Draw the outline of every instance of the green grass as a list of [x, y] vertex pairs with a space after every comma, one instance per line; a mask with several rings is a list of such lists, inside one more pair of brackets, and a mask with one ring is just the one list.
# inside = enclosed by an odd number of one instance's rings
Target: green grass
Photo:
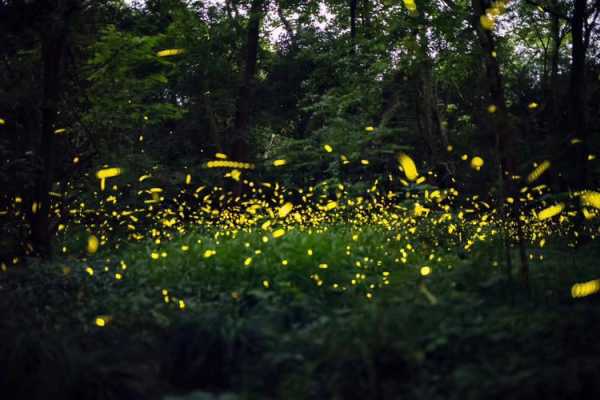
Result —
[[[532, 289], [529, 296], [504, 278], [507, 272], [494, 264], [500, 251], [493, 240], [458, 258], [455, 251], [437, 250], [426, 240], [411, 239], [411, 248], [404, 264], [398, 257], [409, 242], [397, 238], [395, 232], [379, 227], [352, 227], [340, 225], [318, 229], [291, 230], [277, 240], [259, 229], [251, 232], [229, 233], [189, 233], [164, 243], [142, 242], [100, 251], [88, 259], [62, 258], [46, 264], [32, 265], [25, 272], [13, 267], [4, 277], [1, 290], [3, 319], [0, 328], [2, 337], [3, 383], [24, 398], [38, 399], [54, 391], [64, 398], [120, 399], [125, 398], [164, 398], [167, 393], [189, 399], [242, 398], [342, 399], [375, 398], [388, 399], [501, 398], [562, 398], [589, 397], [600, 393], [600, 346], [596, 338], [600, 330], [600, 310], [595, 296], [579, 300], [570, 299], [570, 285], [595, 276], [600, 248], [594, 243], [579, 249], [560, 248], [558, 243], [544, 248], [545, 259], [532, 262]], [[422, 277], [419, 267], [431, 266], [432, 274]], [[204, 251], [215, 249], [217, 253], [205, 259]], [[100, 316], [107, 322], [102, 328], [95, 323]]]

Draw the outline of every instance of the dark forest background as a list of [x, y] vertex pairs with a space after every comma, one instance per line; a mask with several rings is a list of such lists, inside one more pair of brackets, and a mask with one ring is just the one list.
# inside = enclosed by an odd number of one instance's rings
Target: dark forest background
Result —
[[600, 399], [600, 241], [600, 0], [139, 0], [0, 0], [0, 397], [8, 399], [139, 400], [334, 399]]
[[[98, 190], [93, 174], [103, 165], [117, 165], [134, 177], [155, 167], [165, 184], [193, 170], [195, 179], [215, 185], [224, 183], [215, 172], [199, 168], [220, 151], [231, 159], [256, 163], [255, 179], [276, 180], [292, 188], [328, 181], [349, 181], [359, 185], [395, 171], [394, 154], [403, 149], [413, 153], [420, 167], [436, 174], [435, 184], [448, 187], [453, 176], [470, 192], [511, 194], [510, 177], [528, 173], [535, 161], [550, 160], [556, 172], [547, 182], [556, 193], [591, 188], [600, 175], [595, 155], [598, 144], [600, 89], [600, 8], [596, 0], [460, 1], [236, 1], [212, 2], [168, 0], [143, 2], [59, 0], [55, 1], [1, 1], [0, 22], [3, 45], [0, 51], [0, 154], [0, 174], [3, 250], [19, 247], [13, 237], [45, 254], [60, 218], [51, 211], [55, 193], [71, 193], [70, 201], [85, 201], [87, 191]], [[482, 156], [488, 166], [476, 175], [458, 157], [463, 154]], [[340, 157], [323, 157], [322, 144], [330, 144]], [[273, 159], [287, 159], [285, 172], [271, 167]], [[163, 49], [184, 49], [182, 53], [166, 57], [156, 56]], [[358, 162], [369, 159], [368, 169]]]

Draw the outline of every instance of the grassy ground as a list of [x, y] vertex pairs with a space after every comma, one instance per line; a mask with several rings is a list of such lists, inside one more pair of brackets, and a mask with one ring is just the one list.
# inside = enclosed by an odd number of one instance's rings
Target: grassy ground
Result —
[[342, 224], [290, 230], [276, 238], [260, 229], [234, 233], [222, 230], [190, 232], [160, 243], [145, 241], [102, 249], [90, 257], [63, 256], [47, 264], [31, 260], [28, 267], [11, 267], [1, 276], [0, 301], [0, 383], [8, 398], [119, 399], [360, 399], [468, 399], [593, 398], [600, 395], [600, 312], [597, 295], [573, 300], [570, 289], [574, 283], [596, 279], [600, 246], [595, 242], [573, 249], [556, 240], [531, 252], [532, 285], [529, 294], [508, 279], [497, 238], [481, 241], [468, 252], [458, 251], [449, 244], [379, 226]]

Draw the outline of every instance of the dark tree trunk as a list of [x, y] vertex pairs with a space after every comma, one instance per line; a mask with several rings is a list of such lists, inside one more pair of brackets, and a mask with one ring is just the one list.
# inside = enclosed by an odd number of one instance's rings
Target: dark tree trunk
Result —
[[[483, 28], [480, 22], [480, 17], [485, 14], [485, 0], [472, 0], [473, 13], [472, 24], [476, 32], [483, 54], [487, 82], [489, 90], [489, 102], [496, 107], [495, 113], [490, 114], [494, 131], [497, 157], [499, 161], [498, 180], [500, 191], [498, 198], [498, 204], [504, 208], [506, 197], [511, 196], [516, 192], [511, 178], [516, 172], [515, 167], [516, 163], [513, 152], [514, 146], [514, 131], [507, 111], [502, 76], [497, 60], [494, 56], [495, 48], [495, 39], [492, 32]], [[521, 263], [520, 268], [520, 281], [528, 289], [529, 281], [529, 271], [527, 255], [520, 219], [518, 217], [520, 205], [516, 200], [512, 209], [504, 211], [511, 216], [511, 220], [516, 223], [517, 227]], [[510, 261], [510, 249], [507, 249], [507, 265], [513, 265]], [[510, 241], [506, 240], [506, 245], [510, 245]]]
[[363, 35], [368, 38], [371, 38], [371, 17], [372, 7], [369, 1], [370, 0], [363, 0], [362, 3], [362, 27]]
[[[260, 29], [260, 25], [263, 13], [264, 0], [253, 0], [250, 11], [247, 32], [247, 37], [245, 51], [245, 58], [242, 70], [242, 81], [239, 90], [236, 107], [236, 111], [234, 127], [234, 138], [232, 142], [232, 146], [231, 157], [237, 161], [249, 161], [250, 156], [249, 151], [249, 134], [251, 105], [254, 99], [254, 85], [257, 63]], [[233, 190], [238, 195], [241, 191], [241, 185], [236, 185]]]
[[587, 164], [586, 160], [587, 148], [585, 82], [585, 67], [586, 49], [584, 41], [584, 24], [586, 16], [586, 0], [575, 0], [574, 9], [574, 13], [571, 19], [572, 49], [572, 61], [570, 75], [569, 100], [569, 137], [573, 137], [581, 139], [581, 143], [575, 145], [569, 155], [570, 160], [574, 168], [569, 177], [569, 181], [573, 189], [585, 189], [587, 181]]
[[277, 9], [277, 11], [279, 18], [282, 23], [285, 30], [289, 38], [291, 45], [292, 49], [297, 49], [297, 39], [292, 25], [288, 19], [286, 17], [283, 9], [281, 4], [278, 4]]
[[61, 95], [62, 70], [67, 37], [67, 29], [68, 23], [66, 14], [62, 8], [63, 4], [59, 3], [55, 17], [49, 19], [47, 30], [42, 33], [42, 43], [41, 47], [43, 68], [43, 96], [41, 109], [40, 142], [38, 153], [41, 158], [43, 169], [37, 179], [34, 190], [30, 212], [31, 234], [31, 241], [35, 250], [45, 256], [50, 255], [52, 234], [50, 212], [50, 198], [49, 193], [54, 179], [56, 151], [54, 142], [58, 107]]
[[551, 20], [550, 29], [552, 44], [550, 55], [550, 77], [548, 85], [549, 85], [547, 92], [549, 104], [549, 116], [557, 117], [559, 111], [558, 104], [558, 68], [560, 53], [560, 48], [562, 40], [560, 33], [560, 24], [559, 17], [555, 15], [551, 15]]
[[262, 16], [264, 0], [253, 0], [251, 7], [249, 21], [247, 31], [247, 36], [244, 65], [242, 69], [242, 81], [238, 94], [235, 121], [234, 127], [235, 133], [235, 137], [233, 143], [233, 148], [231, 156], [237, 161], [247, 161], [249, 158], [248, 138], [251, 106], [253, 100], [254, 90], [254, 84], [257, 62], [260, 26]]
[[357, 14], [357, 10], [358, 0], [350, 0], [350, 32], [352, 44], [354, 45], [356, 37], [357, 26], [356, 22]]
[[417, 110], [417, 119], [420, 135], [425, 141], [430, 152], [429, 156], [431, 164], [434, 165], [442, 161], [444, 150], [448, 144], [448, 140], [442, 128], [438, 107], [438, 102], [433, 72], [433, 61], [428, 52], [428, 40], [425, 32], [421, 32], [419, 36], [419, 57], [420, 65], [417, 72], [417, 96], [416, 100]]
[[495, 50], [495, 40], [491, 31], [484, 29], [480, 23], [480, 16], [484, 14], [484, 6], [481, 0], [472, 0], [474, 12], [473, 24], [482, 50], [486, 74], [486, 79], [489, 90], [489, 100], [496, 108], [496, 112], [492, 114], [497, 154], [500, 162], [501, 170], [499, 178], [503, 189], [506, 195], [509, 195], [512, 191], [511, 179], [505, 179], [505, 176], [511, 176], [514, 172], [514, 161], [511, 153], [509, 152], [513, 143], [513, 130], [508, 127], [509, 123], [506, 106], [502, 77], [497, 60], [492, 54]]

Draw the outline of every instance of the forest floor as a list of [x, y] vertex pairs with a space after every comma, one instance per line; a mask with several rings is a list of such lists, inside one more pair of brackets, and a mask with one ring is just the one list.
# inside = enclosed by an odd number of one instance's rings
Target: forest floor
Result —
[[597, 279], [600, 246], [597, 241], [573, 249], [560, 241], [550, 242], [542, 249], [531, 250], [531, 286], [528, 292], [507, 276], [499, 241], [484, 242], [470, 252], [451, 251], [426, 240], [406, 240], [387, 228], [338, 226], [291, 231], [276, 239], [263, 233], [191, 232], [161, 243], [131, 243], [95, 254], [85, 260], [67, 256], [43, 263], [31, 259], [27, 267], [10, 267], [0, 277], [0, 388], [11, 399], [321, 399], [548, 399], [597, 398], [600, 394], [600, 295], [573, 299], [572, 285]]

